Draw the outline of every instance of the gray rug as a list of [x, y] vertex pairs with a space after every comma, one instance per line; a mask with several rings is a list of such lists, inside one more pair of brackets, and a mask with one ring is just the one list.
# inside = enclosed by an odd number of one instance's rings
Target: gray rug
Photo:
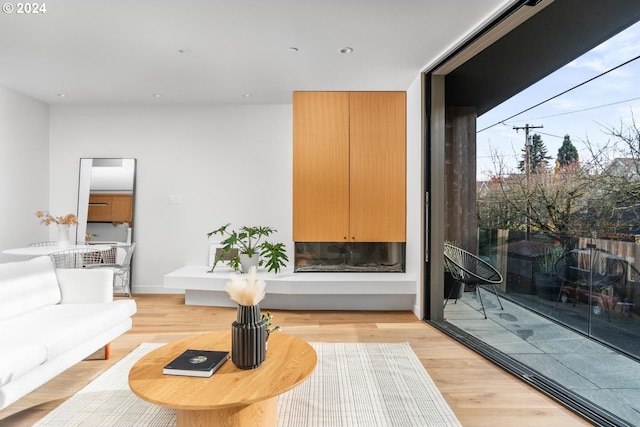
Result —
[[[312, 343], [318, 354], [318, 365], [310, 378], [298, 387], [279, 397], [278, 427], [392, 427], [461, 426], [408, 343]], [[175, 411], [142, 401], [129, 390], [127, 380], [128, 372], [135, 361], [161, 344], [144, 343], [38, 422], [35, 426], [94, 427], [137, 427], [142, 426], [165, 427], [175, 426]]]

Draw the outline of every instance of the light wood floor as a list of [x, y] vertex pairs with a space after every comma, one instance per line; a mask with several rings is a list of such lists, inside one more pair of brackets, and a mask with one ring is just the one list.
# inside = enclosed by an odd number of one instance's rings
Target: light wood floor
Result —
[[[313, 311], [299, 312], [275, 310], [273, 324], [280, 324], [285, 332], [310, 341], [325, 342], [409, 342], [464, 427], [586, 426], [590, 424], [552, 400], [430, 326], [418, 320], [409, 312], [357, 312], [351, 311], [319, 312]], [[111, 359], [107, 360], [85, 360], [0, 412], [0, 426], [30, 426], [136, 347], [143, 342], [168, 342], [204, 331], [229, 329], [235, 317], [235, 309], [194, 306], [185, 306], [183, 295], [139, 295], [135, 297], [139, 312], [135, 315], [133, 329], [113, 342]]]

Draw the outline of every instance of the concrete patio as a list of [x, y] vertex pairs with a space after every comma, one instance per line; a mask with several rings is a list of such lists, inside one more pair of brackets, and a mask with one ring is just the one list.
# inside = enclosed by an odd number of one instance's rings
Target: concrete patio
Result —
[[485, 320], [475, 292], [466, 292], [459, 302], [449, 301], [445, 310], [445, 317], [448, 322], [541, 374], [564, 386], [573, 392], [634, 425], [640, 425], [640, 363], [612, 349], [511, 302], [501, 298], [504, 310], [499, 309], [495, 295], [482, 289], [482, 297], [488, 318]]

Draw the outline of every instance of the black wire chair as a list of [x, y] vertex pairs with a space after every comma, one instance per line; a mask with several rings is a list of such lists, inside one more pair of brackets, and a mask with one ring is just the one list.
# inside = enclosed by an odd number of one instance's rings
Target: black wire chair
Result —
[[490, 285], [497, 299], [501, 309], [504, 309], [502, 305], [497, 291], [495, 285], [502, 283], [503, 278], [499, 271], [490, 264], [467, 251], [445, 242], [444, 251], [445, 264], [449, 269], [457, 283], [457, 286], [453, 286], [444, 304], [444, 308], [454, 291], [459, 292], [460, 286], [467, 285], [475, 288], [476, 293], [480, 302], [485, 319], [487, 319], [486, 312], [479, 288], [479, 285]]

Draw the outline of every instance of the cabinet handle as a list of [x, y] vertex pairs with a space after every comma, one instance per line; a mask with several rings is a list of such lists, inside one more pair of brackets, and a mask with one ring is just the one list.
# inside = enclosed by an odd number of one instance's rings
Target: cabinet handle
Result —
[[89, 206], [109, 206], [109, 204], [105, 202], [101, 202], [103, 203], [89, 203]]

